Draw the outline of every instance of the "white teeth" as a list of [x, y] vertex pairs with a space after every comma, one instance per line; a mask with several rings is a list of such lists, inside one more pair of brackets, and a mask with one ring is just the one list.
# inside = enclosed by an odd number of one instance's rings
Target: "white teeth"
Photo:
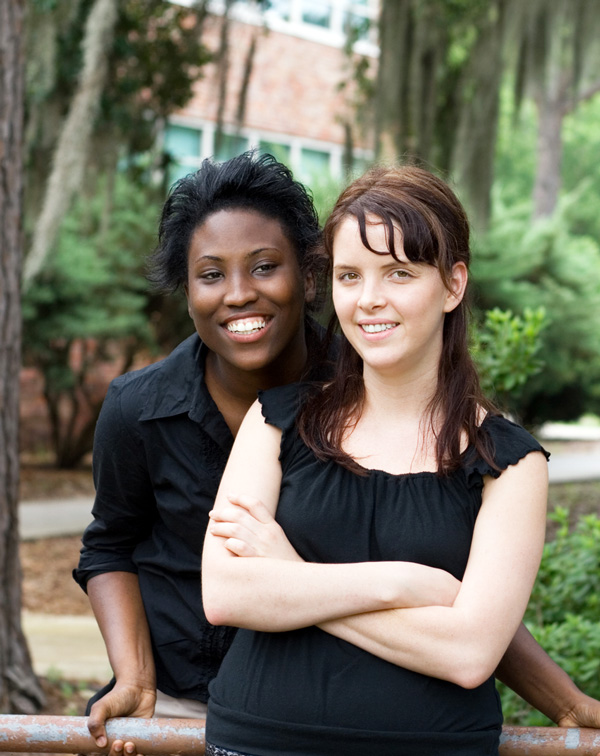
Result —
[[254, 320], [247, 320], [233, 321], [226, 324], [227, 330], [232, 333], [237, 333], [246, 334], [256, 332], [262, 329], [266, 326], [266, 321], [263, 319], [256, 319]]
[[398, 324], [394, 323], [380, 323], [378, 324], [362, 324], [361, 328], [368, 333], [375, 333], [379, 332], [393, 328]]

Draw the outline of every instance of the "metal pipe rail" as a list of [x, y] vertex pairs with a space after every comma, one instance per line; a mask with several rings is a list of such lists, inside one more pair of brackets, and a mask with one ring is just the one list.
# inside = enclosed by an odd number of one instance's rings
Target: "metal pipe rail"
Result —
[[[0, 752], [31, 753], [58, 753], [81, 754], [108, 753], [109, 747], [99, 750], [87, 730], [87, 717], [54, 716], [0, 715]], [[106, 723], [109, 744], [117, 738], [134, 741], [138, 750], [146, 756], [166, 756], [171, 753], [180, 756], [204, 756], [205, 721], [198, 719], [161, 719], [115, 718]], [[507, 727], [503, 728], [500, 747], [500, 756], [600, 756], [600, 730], [589, 729], [546, 727]]]

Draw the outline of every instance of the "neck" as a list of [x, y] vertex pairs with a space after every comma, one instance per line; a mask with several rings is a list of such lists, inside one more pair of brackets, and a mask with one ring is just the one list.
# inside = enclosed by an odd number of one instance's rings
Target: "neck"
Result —
[[373, 371], [366, 366], [363, 371], [363, 377], [365, 389], [365, 399], [364, 410], [373, 416], [379, 416], [383, 419], [392, 417], [410, 419], [421, 419], [427, 411], [437, 387], [438, 376], [437, 365], [420, 374], [388, 375]]
[[264, 390], [291, 383], [300, 379], [307, 363], [307, 346], [303, 335], [301, 342], [293, 344], [293, 348], [287, 350], [269, 365], [257, 370], [242, 370], [221, 359], [215, 352], [209, 352], [206, 360], [205, 379], [208, 390], [232, 432], [235, 435], [247, 411], [256, 399], [259, 390]]

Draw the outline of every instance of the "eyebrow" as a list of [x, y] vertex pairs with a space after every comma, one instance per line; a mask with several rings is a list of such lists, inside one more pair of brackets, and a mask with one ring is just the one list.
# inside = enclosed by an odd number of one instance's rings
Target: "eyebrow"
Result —
[[[205, 254], [201, 254], [197, 259], [196, 257], [196, 262], [207, 261], [220, 262], [224, 262], [226, 258], [215, 255]], [[265, 246], [251, 251], [245, 257], [245, 259], [250, 259], [255, 256], [267, 250], [272, 249], [277, 249], [273, 247]]]
[[[383, 269], [390, 269], [398, 266], [399, 265], [406, 266], [415, 265], [409, 260], [396, 260], [392, 257], [392, 262], [388, 263], [383, 266], [382, 265]], [[334, 265], [332, 270], [355, 270], [358, 266], [344, 263], [340, 264]]]

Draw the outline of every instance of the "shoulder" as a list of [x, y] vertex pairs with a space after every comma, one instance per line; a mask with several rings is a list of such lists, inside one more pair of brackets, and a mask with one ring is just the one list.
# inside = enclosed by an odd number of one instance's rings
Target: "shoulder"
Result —
[[258, 391], [258, 401], [265, 422], [282, 430], [287, 430], [293, 426], [301, 408], [311, 391], [311, 384], [306, 382], [299, 382], [285, 385], [264, 391]]
[[[193, 334], [176, 347], [167, 357], [140, 369], [129, 372], [117, 377], [111, 383], [103, 407], [104, 412], [113, 410], [118, 406], [124, 414], [139, 419], [143, 413], [149, 415], [162, 409], [167, 414], [171, 414], [176, 408], [172, 404], [190, 400], [189, 384], [197, 378], [201, 343], [197, 334]], [[164, 408], [165, 402], [169, 404], [169, 408]]]
[[505, 469], [517, 463], [532, 452], [541, 452], [547, 460], [550, 455], [530, 432], [516, 423], [500, 415], [488, 415], [481, 424], [481, 431], [486, 437], [496, 467], [483, 459], [470, 448], [466, 454], [464, 467], [467, 477], [480, 479], [487, 474], [497, 479]]

